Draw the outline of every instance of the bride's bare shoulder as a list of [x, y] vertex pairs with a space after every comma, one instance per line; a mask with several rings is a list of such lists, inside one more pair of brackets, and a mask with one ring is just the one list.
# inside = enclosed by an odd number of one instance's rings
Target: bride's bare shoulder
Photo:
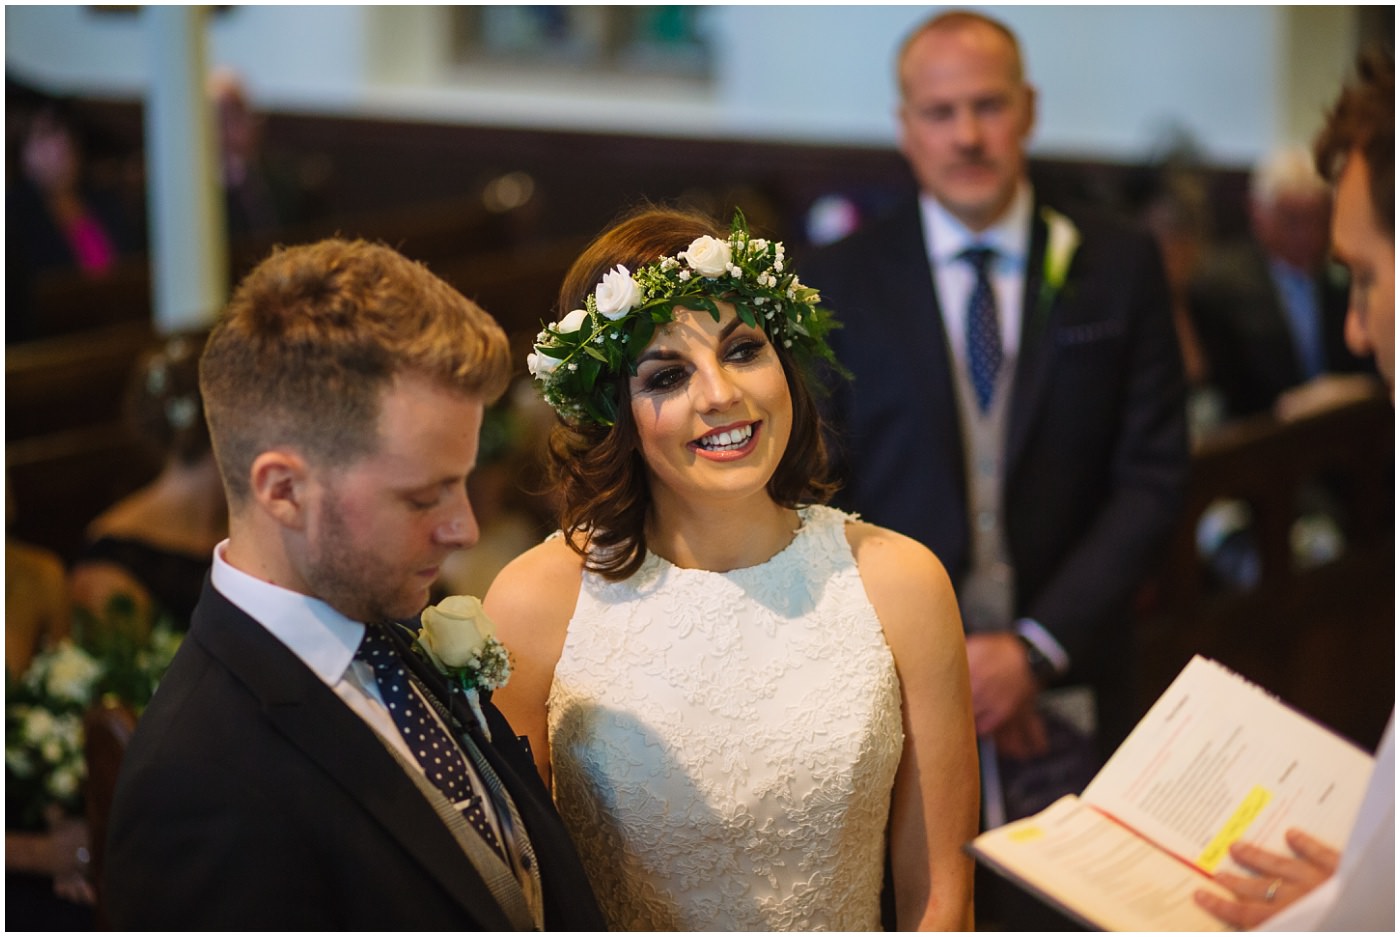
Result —
[[916, 540], [891, 530], [861, 521], [851, 521], [846, 528], [846, 535], [868, 596], [887, 628], [900, 628], [903, 622], [918, 623], [927, 621], [932, 611], [937, 610], [943, 613], [932, 617], [947, 619], [950, 615], [960, 631], [960, 620], [956, 615], [956, 603], [952, 585], [942, 563], [932, 551]]
[[516, 622], [529, 622], [536, 628], [545, 623], [566, 625], [577, 602], [583, 566], [581, 557], [570, 548], [562, 537], [556, 536], [541, 543], [512, 560], [497, 574], [485, 599], [486, 610], [500, 626], [509, 627]]

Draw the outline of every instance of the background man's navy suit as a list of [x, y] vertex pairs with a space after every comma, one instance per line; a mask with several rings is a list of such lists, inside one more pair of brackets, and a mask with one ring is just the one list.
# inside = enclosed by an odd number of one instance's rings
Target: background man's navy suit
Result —
[[[1070, 654], [1070, 681], [1087, 681], [1099, 690], [1101, 742], [1112, 747], [1135, 721], [1131, 681], [1131, 604], [1138, 587], [1177, 518], [1188, 462], [1182, 367], [1160, 257], [1150, 239], [1110, 219], [1068, 211], [1082, 238], [1062, 287], [1048, 303], [1041, 300], [1047, 229], [1037, 204], [1029, 247], [1020, 347], [1009, 410], [1003, 482], [1006, 535], [1016, 576], [1015, 615], [1037, 619]], [[836, 500], [870, 520], [923, 541], [939, 556], [957, 587], [970, 563], [967, 471], [951, 360], [916, 201], [910, 198], [896, 213], [804, 259], [804, 281], [815, 287], [845, 326], [832, 334], [833, 349], [855, 379], [837, 383], [830, 405], [844, 489]], [[963, 329], [962, 313], [954, 313], [954, 328]]]

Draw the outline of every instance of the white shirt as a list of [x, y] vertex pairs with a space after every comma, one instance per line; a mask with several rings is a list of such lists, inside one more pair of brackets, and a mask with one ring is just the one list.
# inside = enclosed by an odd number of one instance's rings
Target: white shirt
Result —
[[1377, 752], [1373, 773], [1352, 831], [1343, 851], [1335, 874], [1308, 894], [1272, 917], [1257, 929], [1272, 931], [1395, 931], [1395, 847], [1394, 843], [1395, 757], [1394, 717], [1393, 712]]
[[1029, 185], [1022, 181], [1004, 215], [992, 226], [978, 233], [972, 232], [928, 194], [919, 196], [923, 225], [939, 302], [950, 349], [959, 365], [966, 365], [966, 310], [976, 280], [972, 264], [958, 258], [968, 247], [981, 246], [995, 249], [996, 256], [990, 275], [996, 300], [1003, 349], [1007, 359], [1016, 359], [1021, 330], [1023, 289], [1028, 257], [1033, 199]]

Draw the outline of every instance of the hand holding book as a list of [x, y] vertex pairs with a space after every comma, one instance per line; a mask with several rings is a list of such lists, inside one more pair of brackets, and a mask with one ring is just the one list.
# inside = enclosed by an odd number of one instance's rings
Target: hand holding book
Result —
[[[1257, 903], [1280, 908], [1326, 876], [1305, 868], [1292, 852], [1299, 828], [1341, 843], [1353, 825], [1371, 773], [1372, 757], [1213, 661], [1198, 656], [1192, 660], [1079, 797], [1067, 796], [1038, 814], [981, 834], [970, 847], [979, 860], [1092, 926], [1120, 930], [1222, 930], [1235, 921], [1231, 914], [1255, 915]], [[1263, 901], [1275, 879], [1274, 902]]]
[[1194, 896], [1198, 904], [1225, 922], [1241, 929], [1251, 929], [1310, 892], [1336, 872], [1340, 854], [1337, 850], [1297, 829], [1290, 829], [1285, 836], [1293, 856], [1282, 855], [1239, 841], [1230, 848], [1231, 858], [1254, 873], [1246, 876], [1222, 871], [1215, 879], [1233, 893], [1233, 898], [1226, 898], [1213, 891], [1200, 890]]

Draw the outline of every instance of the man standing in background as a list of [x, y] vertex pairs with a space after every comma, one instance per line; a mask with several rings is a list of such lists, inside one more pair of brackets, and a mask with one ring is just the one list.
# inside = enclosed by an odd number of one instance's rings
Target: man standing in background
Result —
[[[846, 326], [832, 335], [835, 352], [855, 378], [833, 395], [831, 415], [845, 488], [837, 500], [870, 520], [914, 537], [936, 551], [955, 583], [966, 628], [976, 726], [982, 742], [985, 818], [989, 827], [1040, 809], [1061, 794], [1081, 789], [1138, 714], [1132, 680], [1131, 608], [1134, 594], [1176, 521], [1188, 463], [1182, 367], [1160, 255], [1151, 239], [1109, 219], [1044, 205], [1028, 182], [1026, 147], [1035, 120], [1035, 90], [1025, 82], [1017, 39], [1003, 24], [979, 14], [949, 11], [916, 28], [899, 55], [901, 147], [920, 186], [919, 198], [809, 259], [809, 279]], [[1097, 698], [1097, 750], [1086, 738], [1096, 707], [1059, 705], [1048, 689], [1072, 684], [1092, 686]]]

